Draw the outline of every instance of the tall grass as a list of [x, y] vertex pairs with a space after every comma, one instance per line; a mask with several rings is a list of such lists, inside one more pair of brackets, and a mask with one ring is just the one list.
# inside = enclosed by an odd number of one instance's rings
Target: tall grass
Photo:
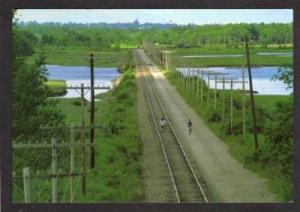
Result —
[[[202, 105], [199, 99], [197, 99], [195, 93], [188, 92], [186, 88], [183, 86], [182, 81], [178, 80], [177, 75], [173, 72], [165, 72], [167, 78], [176, 88], [179, 93], [185, 100], [203, 120], [205, 123], [213, 132], [216, 135], [228, 145], [231, 154], [246, 167], [260, 175], [267, 178], [269, 187], [277, 196], [278, 200], [283, 201], [291, 200], [293, 188], [290, 177], [280, 172], [276, 165], [270, 167], [261, 160], [257, 161], [251, 160], [256, 153], [254, 146], [254, 140], [252, 132], [252, 121], [251, 112], [249, 106], [249, 97], [247, 94], [246, 101], [248, 102], [246, 108], [246, 140], [243, 139], [242, 130], [242, 121], [241, 96], [239, 91], [234, 91], [233, 124], [233, 131], [230, 130], [230, 91], [226, 90], [223, 92], [222, 90], [218, 90], [217, 95], [218, 96], [217, 109], [214, 109], [214, 90], [211, 88], [209, 101], [207, 101], [208, 97], [207, 92], [208, 87], [204, 84], [204, 100]], [[274, 111], [276, 101], [277, 102], [287, 100], [289, 96], [256, 96], [257, 113], [259, 133], [258, 136], [260, 148], [263, 149], [269, 145], [266, 140], [263, 132], [266, 116]], [[222, 116], [222, 100], [224, 94], [225, 96], [225, 117]], [[196, 88], [196, 79], [193, 84]]]
[[49, 93], [48, 96], [62, 96], [66, 94], [67, 93], [66, 86], [67, 88], [66, 81], [64, 80], [49, 80], [45, 82], [49, 89]]
[[[132, 68], [128, 68], [124, 73], [124, 77], [119, 86], [105, 94], [99, 95], [103, 101], [95, 102], [95, 125], [101, 128], [95, 129], [95, 139], [96, 167], [92, 170], [89, 169], [89, 148], [86, 148], [87, 186], [87, 193], [85, 196], [81, 191], [81, 177], [74, 177], [74, 192], [75, 190], [74, 202], [90, 203], [105, 202], [133, 202], [140, 201], [143, 197], [140, 157], [142, 153], [142, 143], [140, 137], [138, 128], [137, 105], [137, 89], [135, 76]], [[77, 126], [81, 125], [81, 110], [78, 97], [73, 99], [58, 99], [58, 107], [65, 114], [68, 127], [71, 123]], [[51, 179], [46, 179], [32, 178], [32, 202], [51, 202]], [[58, 178], [58, 202], [70, 202], [70, 177]], [[59, 150], [58, 170], [67, 174], [70, 170], [70, 149]], [[13, 202], [24, 202], [22, 178], [15, 178], [13, 188]], [[79, 174], [82, 160], [80, 148], [75, 148], [75, 172]], [[89, 127], [90, 105], [88, 102], [85, 108], [85, 125]], [[70, 130], [65, 129], [64, 134], [56, 136], [63, 136], [65, 142], [69, 142], [70, 136]], [[43, 175], [50, 174], [51, 168], [49, 163], [48, 168], [40, 169], [38, 174]], [[33, 171], [32, 175], [36, 175], [37, 166], [33, 163], [29, 165]], [[80, 130], [75, 130], [75, 140], [79, 143], [80, 135]], [[85, 142], [89, 142], [89, 130], [85, 130]], [[47, 161], [51, 160], [51, 149], [49, 149], [49, 153]], [[22, 170], [18, 170], [17, 176], [21, 176]], [[32, 157], [35, 161], [42, 160], [39, 158], [34, 158], [34, 153]], [[20, 155], [24, 154], [21, 151]]]

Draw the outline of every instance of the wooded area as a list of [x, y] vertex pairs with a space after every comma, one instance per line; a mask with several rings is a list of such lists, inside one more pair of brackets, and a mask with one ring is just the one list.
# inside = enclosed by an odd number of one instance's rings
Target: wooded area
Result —
[[25, 30], [24, 34], [28, 43], [38, 45], [44, 47], [51, 46], [60, 48], [67, 47], [71, 47], [75, 49], [80, 47], [87, 48], [97, 51], [111, 48], [116, 49], [121, 48], [136, 47], [141, 45], [143, 40], [179, 48], [202, 47], [212, 46], [217, 47], [236, 47], [241, 44], [245, 35], [249, 35], [252, 41], [258, 46], [267, 47], [272, 44], [281, 45], [281, 47], [286, 47], [291, 45], [293, 40], [293, 31], [292, 24], [280, 24], [276, 23], [270, 24], [228, 24], [222, 25], [216, 24], [196, 26], [192, 25], [179, 26], [166, 28], [160, 27], [144, 28], [140, 28], [139, 24], [131, 28], [113, 28], [108, 26], [104, 27], [93, 25], [86, 25], [71, 23], [66, 24], [54, 23], [47, 23], [41, 24], [30, 22], [19, 24], [19, 27]]

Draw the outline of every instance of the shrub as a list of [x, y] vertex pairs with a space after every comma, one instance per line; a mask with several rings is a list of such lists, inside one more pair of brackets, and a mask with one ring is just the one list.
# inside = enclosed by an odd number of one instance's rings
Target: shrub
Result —
[[[266, 120], [269, 116], [269, 115], [265, 109], [256, 105], [255, 111], [256, 117], [256, 128], [258, 133], [263, 133], [265, 125]], [[253, 122], [252, 111], [250, 107], [246, 108], [246, 125], [247, 131], [253, 133]], [[247, 104], [248, 105], [251, 103]]]
[[208, 121], [213, 122], [217, 122], [221, 121], [221, 116], [218, 111], [214, 110], [210, 112], [209, 111], [208, 120]]
[[222, 130], [224, 131], [225, 135], [237, 135], [242, 133], [242, 120], [238, 119], [238, 120], [236, 119], [234, 120], [232, 126], [232, 130], [231, 127], [230, 116], [226, 116], [228, 117], [225, 117], [225, 121], [222, 125]]

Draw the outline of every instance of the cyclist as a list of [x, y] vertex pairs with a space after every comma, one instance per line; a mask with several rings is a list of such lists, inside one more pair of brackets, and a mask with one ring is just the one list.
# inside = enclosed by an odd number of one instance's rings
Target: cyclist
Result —
[[190, 118], [189, 118], [187, 122], [187, 125], [190, 136], [191, 135], [192, 129], [192, 122]]
[[160, 124], [161, 130], [162, 131], [165, 129], [166, 121], [164, 117], [163, 116], [160, 120]]

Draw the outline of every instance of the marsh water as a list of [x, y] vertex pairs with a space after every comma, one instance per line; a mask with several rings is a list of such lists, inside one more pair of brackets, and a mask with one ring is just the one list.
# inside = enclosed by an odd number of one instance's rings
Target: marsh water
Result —
[[[287, 85], [280, 81], [276, 81], [272, 80], [272, 77], [277, 74], [280, 67], [270, 66], [264, 66], [262, 67], [252, 67], [253, 89], [258, 92], [257, 95], [288, 95], [293, 92], [293, 88], [287, 88]], [[87, 66], [70, 66], [50, 65], [46, 65], [49, 74], [48, 77], [50, 79], [58, 79], [65, 80], [68, 86], [80, 86], [82, 82], [86, 86], [90, 86], [90, 68]], [[112, 80], [117, 78], [120, 74], [118, 68], [109, 68], [97, 67], [94, 69], [95, 77], [95, 86], [112, 86]], [[224, 77], [228, 78], [232, 77], [240, 81], [242, 80], [243, 68], [235, 67], [210, 67], [208, 68], [201, 68], [201, 70], [208, 71], [213, 71], [225, 74]], [[80, 97], [80, 91], [76, 90], [68, 89], [66, 94], [61, 98], [69, 98]], [[248, 73], [247, 69], [244, 69], [245, 79], [247, 81], [245, 85], [245, 89], [249, 89], [248, 77]], [[215, 80], [213, 76], [210, 76], [210, 88], [215, 88]], [[233, 89], [242, 89], [242, 83], [233, 83]], [[190, 74], [196, 76], [198, 68], [190, 68]], [[188, 74], [188, 68], [179, 68], [180, 71], [186, 75]], [[95, 89], [95, 94], [107, 92], [107, 89], [99, 90]], [[204, 74], [203, 79], [208, 83], [208, 75]], [[217, 83], [217, 89], [222, 89], [222, 83]], [[226, 89], [230, 89], [230, 84], [226, 82], [225, 87]], [[88, 100], [90, 95], [89, 91], [86, 91], [86, 96]]]
[[[65, 80], [68, 87], [74, 86], [80, 86], [82, 82], [86, 86], [90, 86], [90, 68], [87, 66], [70, 66], [50, 65], [46, 65], [49, 74], [47, 79]], [[118, 68], [110, 68], [94, 67], [94, 83], [95, 87], [98, 86], [112, 86], [112, 80], [117, 78], [120, 74]], [[61, 97], [64, 98], [69, 98], [80, 97], [80, 89], [76, 90], [72, 89], [67, 89], [67, 94]], [[108, 91], [107, 89], [99, 90], [95, 88], [95, 94], [103, 93]], [[88, 90], [85, 93], [86, 98], [89, 99], [90, 93]]]
[[[252, 67], [251, 70], [253, 82], [253, 89], [258, 92], [257, 95], [288, 95], [293, 92], [293, 88], [287, 88], [287, 85], [280, 81], [276, 80], [272, 80], [273, 76], [277, 74], [280, 67], [270, 66], [264, 66], [262, 67]], [[246, 80], [245, 86], [245, 90], [249, 89], [248, 76], [248, 71], [245, 67], [245, 69], [237, 67], [211, 67], [207, 68], [201, 68], [201, 70], [208, 71], [216, 72], [224, 74], [225, 78], [234, 78], [238, 81], [242, 81], [242, 74], [244, 69], [245, 82]], [[210, 88], [215, 88], [215, 82], [214, 75], [211, 75], [209, 84]], [[190, 75], [197, 75], [199, 68], [190, 68]], [[242, 83], [233, 83], [233, 89], [242, 89]], [[186, 68], [178, 68], [184, 75], [187, 75], [189, 70]], [[202, 79], [208, 82], [208, 74], [204, 74]], [[217, 83], [217, 89], [222, 89], [222, 83]], [[230, 83], [225, 83], [225, 89], [230, 89]], [[221, 80], [223, 76], [219, 76]], [[198, 77], [201, 77], [200, 73]]]

